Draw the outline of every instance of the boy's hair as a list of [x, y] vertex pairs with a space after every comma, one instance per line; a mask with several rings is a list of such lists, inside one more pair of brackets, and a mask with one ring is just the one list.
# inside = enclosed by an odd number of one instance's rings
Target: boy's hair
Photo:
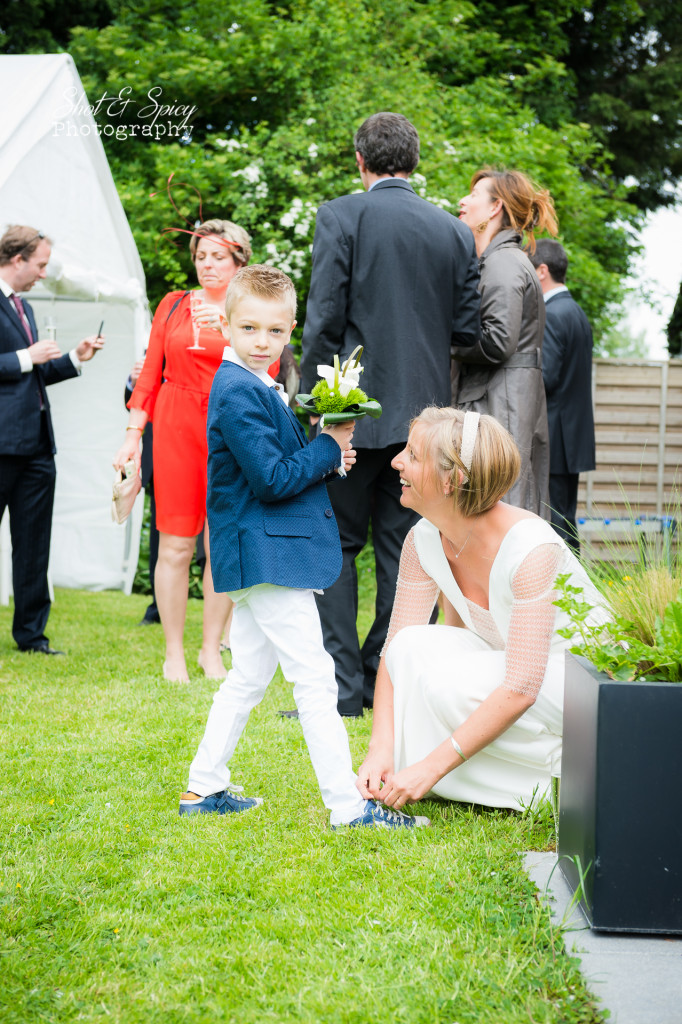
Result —
[[390, 112], [381, 112], [373, 115], [364, 122], [357, 131], [354, 138], [355, 148], [361, 155], [369, 172], [380, 175], [394, 175], [399, 172], [409, 174], [414, 171], [419, 161], [419, 136], [411, 122], [401, 114]]
[[257, 264], [241, 268], [235, 275], [227, 288], [225, 307], [226, 315], [229, 321], [234, 304], [248, 295], [269, 301], [278, 301], [288, 305], [291, 312], [291, 320], [295, 320], [296, 310], [296, 293], [294, 284], [288, 276], [280, 270], [272, 266]]
[[[450, 487], [455, 505], [463, 516], [474, 516], [490, 510], [508, 491], [518, 478], [521, 463], [519, 451], [512, 437], [498, 421], [489, 415], [481, 415], [476, 435], [470, 470], [463, 464], [461, 458], [462, 434], [465, 412], [449, 407], [426, 407], [411, 424], [411, 428], [417, 424], [426, 426], [424, 457]], [[459, 471], [465, 473], [465, 480], [459, 485]]]

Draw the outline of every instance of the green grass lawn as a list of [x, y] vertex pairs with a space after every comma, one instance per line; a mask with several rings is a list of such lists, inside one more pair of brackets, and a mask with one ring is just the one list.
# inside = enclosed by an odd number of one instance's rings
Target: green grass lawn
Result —
[[[278, 675], [252, 717], [234, 758], [234, 780], [265, 799], [264, 806], [243, 816], [178, 818], [177, 806], [215, 688], [194, 666], [190, 686], [163, 681], [161, 627], [137, 628], [146, 598], [59, 590], [50, 620], [49, 636], [69, 657], [48, 658], [17, 653], [10, 636], [11, 609], [0, 608], [0, 685], [2, 693], [2, 844], [0, 1021], [10, 1023], [110, 1020], [130, 1024], [301, 1022], [492, 1024], [601, 1021], [573, 960], [565, 956], [560, 936], [552, 932], [519, 860], [520, 850], [549, 848], [553, 836], [551, 815], [496, 812], [437, 802], [419, 804], [434, 826], [412, 833], [330, 832], [297, 721], [279, 720], [276, 710], [292, 706], [291, 689]], [[346, 721], [356, 767], [368, 743], [372, 716]], [[187, 633], [188, 664], [196, 666], [201, 626], [201, 603], [190, 601]], [[360, 629], [366, 628], [372, 585], [364, 586]]]

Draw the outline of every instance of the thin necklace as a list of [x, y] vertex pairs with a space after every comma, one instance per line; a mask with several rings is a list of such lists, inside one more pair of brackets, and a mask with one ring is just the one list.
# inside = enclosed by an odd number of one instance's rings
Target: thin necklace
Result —
[[466, 546], [473, 530], [473, 527], [467, 535], [464, 542], [458, 552], [456, 552], [452, 543], [449, 538], [446, 537], [448, 544], [455, 559], [458, 559]]

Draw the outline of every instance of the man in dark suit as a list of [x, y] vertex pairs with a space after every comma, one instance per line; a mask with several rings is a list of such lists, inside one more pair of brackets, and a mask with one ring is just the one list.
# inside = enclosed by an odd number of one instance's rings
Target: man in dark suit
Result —
[[39, 280], [45, 277], [51, 251], [51, 241], [30, 226], [9, 226], [0, 240], [0, 519], [8, 507], [13, 551], [13, 581], [14, 601], [13, 636], [21, 651], [51, 654], [63, 653], [51, 648], [45, 632], [50, 606], [47, 574], [49, 557], [55, 478], [55, 442], [46, 389], [48, 385], [80, 375], [80, 364], [88, 361], [103, 344], [103, 338], [94, 336], [84, 339], [70, 354], [62, 355], [54, 339], [39, 340], [33, 310], [17, 293], [28, 291]]
[[[330, 496], [340, 531], [344, 565], [339, 579], [318, 601], [326, 648], [335, 659], [340, 713], [358, 717], [372, 703], [375, 677], [390, 618], [402, 543], [416, 516], [401, 506], [399, 477], [390, 462], [406, 442], [410, 420], [428, 404], [450, 405], [450, 346], [474, 346], [479, 326], [478, 266], [472, 232], [451, 215], [418, 197], [407, 180], [419, 161], [419, 137], [413, 125], [401, 114], [377, 113], [364, 122], [355, 136], [356, 161], [366, 192], [339, 197], [321, 206], [317, 214], [311, 283], [303, 338], [302, 387], [307, 393], [317, 380], [317, 364], [332, 364], [334, 354], [347, 357], [357, 345], [364, 346], [361, 388], [383, 405], [382, 418], [358, 421], [353, 441], [359, 455], [353, 475]], [[376, 561], [377, 598], [375, 620], [361, 650], [356, 630], [357, 586], [355, 559], [367, 541], [370, 521]]]
[[[159, 534], [156, 524], [156, 513], [153, 480], [153, 426], [152, 422], [147, 422], [142, 435], [142, 448], [140, 473], [142, 486], [150, 496], [149, 545], [149, 553], [148, 566], [152, 600], [146, 609], [143, 617], [138, 624], [142, 626], [157, 624], [161, 622], [155, 595], [155, 570], [158, 558], [159, 542]], [[124, 397], [126, 407], [132, 395], [136, 383], [144, 363], [144, 358], [136, 362], [126, 383]], [[200, 536], [203, 538], [203, 530]]]
[[564, 247], [554, 240], [540, 239], [534, 253], [528, 253], [540, 281], [546, 305], [546, 319], [542, 352], [542, 370], [547, 399], [550, 449], [550, 476], [549, 489], [552, 526], [576, 552], [580, 551], [576, 519], [579, 472], [595, 469], [595, 435], [591, 386], [593, 341], [591, 328], [586, 316], [565, 286], [568, 258]]

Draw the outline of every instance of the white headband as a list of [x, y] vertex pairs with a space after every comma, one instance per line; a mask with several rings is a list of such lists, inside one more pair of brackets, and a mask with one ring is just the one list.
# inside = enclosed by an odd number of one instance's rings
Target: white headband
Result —
[[467, 411], [464, 416], [460, 454], [460, 459], [468, 474], [471, 468], [480, 415], [476, 412]]

